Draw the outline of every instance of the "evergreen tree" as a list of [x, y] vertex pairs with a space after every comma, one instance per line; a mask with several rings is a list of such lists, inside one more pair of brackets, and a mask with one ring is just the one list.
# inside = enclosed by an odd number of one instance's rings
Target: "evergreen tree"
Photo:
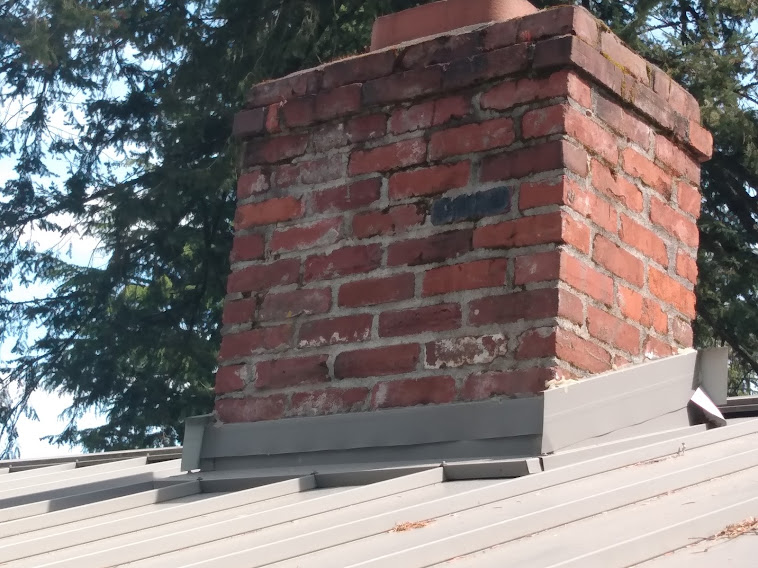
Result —
[[[237, 149], [230, 137], [232, 119], [251, 84], [366, 49], [375, 17], [425, 2], [418, 0], [136, 0], [6, 0], [0, 3], [0, 101], [4, 110], [0, 132], [0, 157], [13, 162], [15, 171], [0, 193], [0, 339], [15, 341], [15, 356], [4, 364], [6, 395], [0, 406], [1, 437], [11, 450], [18, 416], [30, 410], [28, 398], [35, 389], [59, 390], [73, 396], [69, 425], [54, 441], [81, 444], [90, 451], [177, 444], [182, 418], [210, 411], [221, 307], [228, 267]], [[697, 340], [701, 346], [724, 342], [733, 348], [734, 390], [749, 390], [758, 375], [758, 265], [755, 248], [758, 241], [758, 168], [754, 21], [758, 5], [747, 1], [662, 3], [651, 0], [583, 0], [583, 4], [632, 46], [684, 84], [702, 103], [704, 124], [715, 134], [715, 154], [703, 171], [704, 208], [699, 265]], [[35, 246], [32, 237], [39, 229], [96, 238], [108, 260], [102, 265], [80, 266], [58, 252]], [[50, 283], [54, 293], [24, 302], [10, 300], [9, 290], [18, 283]], [[109, 423], [101, 428], [78, 430], [77, 418], [92, 407], [108, 413]], [[39, 339], [28, 335], [33, 324], [44, 331]]]

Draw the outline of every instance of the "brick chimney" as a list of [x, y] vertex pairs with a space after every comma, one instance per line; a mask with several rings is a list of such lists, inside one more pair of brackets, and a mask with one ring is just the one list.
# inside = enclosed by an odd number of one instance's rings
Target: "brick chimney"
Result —
[[[373, 46], [405, 42], [254, 86], [235, 121], [234, 132], [244, 143], [233, 249], [216, 386], [216, 413], [220, 422], [244, 422], [539, 394], [553, 379], [580, 378], [677, 352], [692, 345], [698, 236], [700, 163], [711, 155], [711, 135], [701, 127], [698, 103], [685, 90], [633, 52], [582, 7], [563, 7], [537, 12], [527, 2], [464, 0], [474, 21], [452, 17], [462, 0], [448, 0], [378, 20]], [[382, 31], [381, 26], [407, 31], [419, 17], [419, 34], [441, 33], [423, 40]], [[506, 20], [478, 24], [477, 18]], [[476, 25], [451, 31], [459, 23]]]

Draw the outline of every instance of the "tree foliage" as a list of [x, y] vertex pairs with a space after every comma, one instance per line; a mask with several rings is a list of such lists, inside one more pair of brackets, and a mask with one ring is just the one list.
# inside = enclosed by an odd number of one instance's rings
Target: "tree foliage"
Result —
[[[375, 17], [425, 2], [418, 0], [133, 0], [6, 0], [0, 3], [0, 158], [14, 170], [0, 192], [0, 340], [14, 341], [14, 355], [2, 364], [6, 399], [0, 402], [1, 435], [9, 450], [13, 447], [16, 419], [29, 408], [29, 395], [39, 388], [73, 395], [68, 427], [53, 439], [61, 443], [81, 443], [88, 451], [171, 444], [179, 441], [183, 417], [210, 411], [221, 307], [228, 266], [237, 149], [229, 137], [232, 118], [251, 84], [365, 49]], [[699, 344], [727, 343], [732, 347], [735, 389], [749, 389], [758, 375], [758, 258], [758, 201], [756, 38], [753, 31], [758, 3], [752, 0], [658, 2], [653, 0], [583, 0], [583, 4], [640, 52], [689, 88], [702, 104], [704, 124], [715, 133], [716, 153], [703, 172], [704, 206], [697, 329]], [[88, 237], [97, 240], [105, 261], [81, 265], [56, 249], [35, 244], [40, 231]], [[78, 430], [77, 419], [92, 407], [108, 414], [107, 426]], [[10, 293], [15, 285], [48, 284], [51, 292], [20, 302]]]

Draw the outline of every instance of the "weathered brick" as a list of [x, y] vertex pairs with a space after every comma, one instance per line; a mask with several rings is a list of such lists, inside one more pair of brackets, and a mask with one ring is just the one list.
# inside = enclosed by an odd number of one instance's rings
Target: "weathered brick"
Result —
[[511, 192], [507, 185], [450, 198], [439, 198], [432, 204], [431, 219], [433, 225], [440, 225], [468, 220], [477, 220], [488, 216], [499, 215], [509, 211], [511, 202], [510, 196]]
[[280, 109], [282, 105], [280, 102], [270, 104], [265, 108], [267, 109], [266, 116], [266, 131], [271, 134], [275, 134], [281, 132], [280, 115]]
[[322, 389], [305, 392], [294, 393], [292, 397], [290, 415], [295, 416], [309, 416], [339, 414], [364, 409], [370, 392], [368, 388], [363, 387], [347, 388], [346, 389], [332, 388]]
[[617, 276], [639, 287], [643, 286], [644, 282], [644, 266], [641, 260], [635, 257], [623, 248], [601, 235], [597, 235], [594, 240], [593, 260]]
[[529, 63], [528, 44], [522, 43], [468, 57], [456, 59], [444, 65], [444, 74], [442, 86], [445, 91], [466, 87], [484, 81], [516, 73], [526, 69]]
[[550, 243], [562, 243], [562, 224], [560, 211], [544, 214], [525, 217], [476, 228], [473, 235], [473, 248], [506, 248], [519, 247]]
[[224, 423], [242, 423], [266, 420], [275, 420], [283, 417], [286, 404], [286, 396], [281, 394], [275, 394], [270, 396], [258, 397], [232, 398], [217, 399], [215, 403], [215, 409], [220, 421]]
[[243, 261], [257, 260], [263, 258], [265, 247], [264, 239], [263, 235], [257, 234], [250, 234], [246, 235], [235, 235], [230, 255], [231, 263]]
[[425, 238], [402, 241], [388, 245], [387, 266], [409, 265], [413, 266], [417, 265], [451, 260], [456, 257], [472, 249], [472, 231], [467, 229], [437, 234]]
[[501, 371], [492, 371], [472, 374], [465, 380], [460, 396], [464, 400], [481, 400], [497, 396], [511, 396], [521, 394], [535, 394], [545, 390], [547, 381], [553, 378], [553, 371], [548, 368], [532, 368], [523, 370]]
[[425, 212], [419, 204], [393, 206], [385, 211], [373, 211], [356, 214], [353, 219], [352, 228], [353, 234], [358, 238], [367, 238], [379, 235], [395, 234], [405, 231], [411, 227], [421, 224], [425, 218]]
[[527, 139], [561, 133], [565, 132], [565, 118], [567, 111], [567, 107], [563, 105], [556, 105], [547, 107], [535, 109], [528, 111], [523, 115], [521, 123], [522, 136]]
[[423, 296], [442, 294], [458, 291], [500, 286], [504, 287], [507, 263], [507, 259], [487, 259], [460, 264], [445, 266], [429, 270], [424, 275], [422, 291]]
[[646, 184], [667, 198], [670, 196], [672, 180], [670, 175], [666, 173], [647, 158], [643, 156], [631, 148], [626, 148], [622, 153], [623, 165], [624, 169], [629, 175], [639, 178]]
[[626, 109], [606, 98], [598, 94], [596, 106], [596, 110], [598, 117], [612, 128], [633, 142], [639, 145], [646, 150], [650, 149], [650, 136], [651, 130], [649, 126], [629, 113]]
[[696, 259], [681, 250], [677, 251], [676, 264], [676, 268], [677, 274], [694, 284], [697, 284], [698, 270]]
[[713, 138], [710, 132], [698, 124], [698, 122], [694, 120], [690, 120], [689, 125], [689, 134], [688, 139], [692, 147], [699, 156], [700, 160], [703, 161], [710, 159], [712, 157], [713, 143]]
[[342, 220], [341, 218], [333, 218], [284, 229], [275, 229], [270, 242], [270, 251], [278, 252], [308, 249], [317, 246], [322, 246], [335, 243], [339, 239]]
[[404, 379], [380, 382], [373, 387], [371, 398], [371, 406], [375, 409], [380, 408], [403, 407], [428, 404], [437, 404], [453, 402], [456, 395], [456, 387], [454, 379], [448, 376], [436, 376], [414, 379]]
[[641, 349], [640, 342], [640, 332], [637, 328], [605, 311], [589, 306], [588, 308], [587, 329], [592, 336], [614, 347], [616, 347], [633, 355], [639, 354]]
[[261, 202], [242, 205], [238, 206], [235, 217], [235, 230], [241, 230], [256, 226], [266, 225], [298, 218], [302, 216], [303, 212], [303, 207], [301, 201], [293, 197], [284, 197], [280, 198], [276, 198]]
[[609, 277], [601, 273], [586, 263], [570, 255], [566, 254], [561, 257], [560, 279], [577, 290], [588, 295], [598, 301], [610, 306], [613, 304], [614, 293], [613, 290], [613, 280]]
[[315, 384], [329, 381], [329, 374], [326, 355], [315, 355], [306, 357], [290, 358], [283, 358], [257, 363], [255, 386], [260, 389], [271, 388], [283, 388], [303, 384]]
[[692, 183], [699, 184], [700, 180], [700, 169], [699, 164], [665, 137], [660, 135], [656, 135], [655, 140], [655, 158], [670, 168], [674, 173], [685, 177]]
[[355, 307], [379, 304], [409, 299], [413, 297], [415, 286], [415, 278], [413, 274], [408, 273], [382, 278], [368, 279], [344, 284], [340, 287], [338, 295], [338, 302], [340, 306], [349, 307]]
[[539, 289], [521, 292], [515, 292], [503, 295], [491, 296], [471, 301], [469, 311], [469, 322], [473, 325], [482, 325], [498, 323], [509, 323], [524, 319], [539, 319], [553, 317], [558, 313], [558, 289]]
[[466, 186], [469, 180], [470, 172], [470, 161], [464, 161], [453, 164], [444, 164], [410, 171], [400, 172], [392, 175], [389, 181], [389, 195], [391, 199], [401, 199], [414, 196], [434, 195], [452, 189]]
[[560, 358], [581, 369], [594, 373], [601, 373], [611, 368], [611, 356], [606, 350], [566, 329], [559, 328], [556, 333], [556, 355]]
[[472, 153], [494, 148], [508, 146], [515, 140], [515, 132], [512, 118], [499, 118], [483, 122], [467, 125], [436, 132], [432, 135], [429, 144], [430, 159], [434, 160], [456, 155]]
[[677, 202], [680, 209], [685, 212], [688, 213], [697, 219], [700, 215], [702, 199], [700, 192], [693, 186], [683, 181], [679, 181], [677, 185]]
[[245, 365], [232, 365], [230, 366], [223, 366], [218, 369], [215, 379], [215, 394], [219, 395], [242, 390], [245, 386], [245, 381], [242, 377], [247, 375]]
[[406, 108], [400, 108], [395, 110], [392, 115], [389, 122], [389, 128], [392, 133], [397, 134], [428, 128], [432, 125], [434, 114], [434, 101], [428, 101], [423, 103], [414, 105]]
[[515, 356], [516, 360], [522, 360], [549, 357], [554, 357], [556, 349], [556, 327], [546, 327], [542, 328], [532, 329], [524, 333], [520, 336], [517, 350]]
[[304, 154], [308, 143], [308, 136], [303, 134], [296, 135], [285, 135], [256, 140], [247, 143], [245, 149], [244, 165], [248, 166], [263, 163], [273, 163], [288, 160]]
[[373, 172], [381, 172], [414, 165], [421, 163], [426, 159], [426, 141], [422, 138], [415, 138], [372, 149], [354, 151], [351, 155], [349, 165], [349, 175], [358, 175]]
[[668, 318], [659, 305], [657, 300], [644, 297], [637, 292], [621, 285], [618, 285], [617, 303], [623, 316], [639, 323], [647, 328], [653, 328], [660, 333], [665, 334], [668, 332]]
[[259, 170], [243, 173], [239, 178], [237, 184], [237, 199], [241, 201], [250, 197], [256, 194], [263, 193], [269, 189], [269, 185], [268, 176], [263, 172]]
[[249, 110], [243, 110], [235, 114], [233, 121], [232, 131], [232, 135], [237, 138], [242, 138], [250, 136], [254, 136], [263, 133], [265, 129], [265, 108], [256, 108]]
[[391, 74], [394, 68], [396, 56], [392, 50], [386, 50], [352, 57], [333, 62], [323, 68], [323, 76], [322, 83], [324, 88], [329, 89], [343, 85], [362, 82]]
[[675, 341], [676, 341], [685, 348], [692, 348], [694, 340], [692, 326], [689, 321], [685, 321], [679, 318], [673, 318], [672, 328]]
[[303, 289], [278, 293], [270, 293], [266, 295], [261, 305], [259, 317], [261, 321], [275, 321], [288, 319], [303, 315], [321, 314], [327, 312], [331, 306], [331, 289], [325, 288], [323, 289]]
[[595, 159], [591, 159], [591, 163], [592, 185], [598, 190], [613, 200], [634, 211], [638, 212], [642, 211], [644, 202], [642, 193], [639, 188], [605, 166]]
[[663, 240], [650, 230], [641, 225], [627, 216], [622, 214], [621, 217], [621, 228], [619, 234], [622, 242], [629, 245], [665, 267], [668, 267], [668, 256], [666, 246]]
[[369, 314], [360, 314], [335, 318], [309, 321], [302, 324], [298, 338], [298, 347], [313, 347], [344, 343], [351, 343], [364, 341], [370, 338], [372, 321], [373, 317]]
[[648, 274], [648, 285], [651, 292], [657, 297], [675, 308], [690, 319], [695, 319], [695, 295], [693, 291], [689, 290], [684, 286], [673, 279], [667, 274], [652, 267], [650, 267]]
[[243, 300], [229, 301], [225, 303], [221, 322], [225, 325], [232, 325], [252, 322], [256, 308], [256, 302], [254, 298], [241, 299]]
[[453, 59], [472, 56], [480, 51], [479, 40], [479, 35], [474, 33], [442, 35], [427, 40], [409, 44], [404, 50], [399, 50], [401, 54], [397, 63], [400, 69], [422, 68], [441, 63], [447, 63]]
[[377, 105], [410, 100], [426, 95], [440, 92], [442, 84], [442, 69], [439, 65], [423, 69], [415, 69], [368, 81], [363, 86], [363, 101], [365, 105]]
[[558, 316], [566, 319], [578, 325], [583, 325], [585, 320], [584, 315], [584, 303], [582, 299], [567, 290], [560, 288], [558, 291]]
[[316, 96], [309, 96], [294, 98], [283, 102], [280, 111], [280, 116], [286, 126], [293, 128], [305, 126], [310, 124], [315, 121], [315, 104]]
[[[310, 150], [315, 153], [325, 153], [333, 149], [347, 145], [350, 141], [348, 132], [344, 123], [329, 123], [313, 129]], [[344, 162], [340, 159], [340, 165]]]
[[372, 204], [379, 199], [381, 183], [381, 178], [372, 178], [312, 193], [311, 202], [314, 212], [321, 213], [343, 212], [362, 208]]
[[667, 357], [674, 354], [675, 348], [670, 344], [652, 336], [648, 336], [645, 342], [643, 351], [647, 359], [653, 359]]
[[443, 331], [457, 328], [461, 326], [461, 307], [457, 304], [440, 304], [412, 309], [406, 309], [384, 312], [379, 317], [379, 337], [393, 337], [418, 334], [425, 332]]
[[[572, 181], [568, 180], [563, 184], [563, 197], [562, 202], [578, 213], [583, 217], [595, 223], [610, 233], [615, 234], [618, 229], [618, 216], [613, 205], [593, 191], [587, 191]], [[582, 246], [577, 247], [588, 253], [588, 248]], [[583, 222], [578, 224], [586, 227], [586, 223]], [[583, 234], [582, 236], [582, 243], [586, 242]]]
[[612, 33], [604, 30], [600, 35], [600, 46], [602, 53], [618, 66], [620, 66], [625, 72], [630, 74], [645, 84], [649, 84], [647, 72], [647, 66], [645, 60], [623, 44], [619, 38]]
[[543, 143], [535, 146], [513, 151], [500, 153], [486, 158], [482, 161], [480, 179], [484, 182], [504, 180], [524, 177], [531, 174], [567, 168], [582, 176], [587, 175], [587, 155], [586, 151], [564, 140], [557, 140]]
[[301, 185], [314, 185], [336, 180], [345, 177], [346, 171], [346, 162], [344, 156], [336, 155], [318, 159], [279, 166], [272, 175], [272, 186], [284, 188]]
[[335, 278], [348, 275], [368, 272], [379, 267], [382, 255], [380, 244], [371, 244], [373, 245], [344, 247], [329, 254], [308, 257], [305, 262], [305, 268], [304, 277], [306, 281]]
[[507, 338], [502, 334], [475, 337], [469, 336], [437, 340], [426, 344], [426, 368], [436, 369], [453, 368], [468, 365], [490, 363], [498, 357], [506, 355], [507, 351]]
[[320, 75], [318, 71], [312, 69], [292, 74], [283, 78], [259, 83], [252, 87], [246, 96], [246, 106], [255, 107], [278, 103], [318, 91], [320, 84]]
[[471, 103], [470, 99], [460, 96], [453, 96], [434, 101], [434, 112], [432, 122], [432, 126], [438, 126], [446, 123], [452, 119], [456, 118], [460, 118], [468, 115], [471, 109]]
[[560, 265], [560, 251], [555, 250], [553, 251], [535, 253], [519, 256], [515, 258], [514, 284], [518, 286], [534, 282], [557, 280], [559, 275]]
[[480, 99], [480, 106], [484, 109], [506, 110], [518, 105], [535, 101], [570, 95], [585, 107], [589, 107], [591, 103], [591, 93], [589, 87], [584, 83], [572, 72], [565, 70], [561, 70], [543, 79], [524, 78], [500, 83], [482, 95]]
[[315, 119], [321, 121], [326, 121], [358, 111], [361, 107], [361, 98], [362, 86], [359, 84], [349, 84], [317, 95], [315, 101]]
[[385, 135], [387, 128], [387, 116], [383, 114], [372, 114], [370, 115], [362, 116], [351, 119], [347, 124], [346, 129], [348, 140], [353, 143], [356, 143], [377, 138]]
[[406, 373], [413, 371], [417, 368], [420, 355], [420, 346], [416, 344], [409, 344], [405, 343], [399, 345], [339, 352], [336, 358], [334, 367], [335, 371], [335, 377], [339, 379], [348, 378], [357, 378], [381, 376]]
[[697, 248], [699, 241], [699, 231], [696, 223], [692, 220], [674, 209], [659, 199], [652, 198], [650, 204], [650, 218], [653, 223], [663, 228], [670, 234], [674, 236], [685, 244], [690, 247]]
[[275, 349], [289, 344], [292, 334], [292, 329], [290, 325], [282, 325], [274, 327], [259, 328], [223, 336], [219, 353], [219, 360], [227, 360], [235, 358], [245, 357], [257, 352]]
[[276, 286], [295, 283], [299, 277], [300, 263], [299, 259], [288, 259], [273, 262], [265, 265], [250, 266], [239, 270], [232, 271], [227, 282], [227, 293], [258, 291], [263, 290]]

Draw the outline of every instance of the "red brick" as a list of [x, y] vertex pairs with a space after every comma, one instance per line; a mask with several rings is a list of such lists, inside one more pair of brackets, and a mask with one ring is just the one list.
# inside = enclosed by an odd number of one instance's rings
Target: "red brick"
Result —
[[641, 191], [635, 186], [622, 177], [613, 172], [597, 160], [592, 158], [591, 162], [592, 184], [595, 188], [613, 200], [634, 211], [639, 212], [643, 210], [643, 196]]
[[391, 74], [395, 65], [396, 55], [393, 50], [386, 50], [347, 58], [330, 63], [323, 68], [323, 76], [322, 80], [323, 88], [328, 89], [352, 83], [357, 83]]
[[334, 369], [336, 378], [359, 378], [381, 376], [406, 373], [413, 371], [417, 368], [420, 355], [420, 346], [416, 344], [405, 344], [400, 345], [340, 352], [336, 357]]
[[695, 294], [663, 272], [651, 267], [648, 274], [648, 283], [650, 291], [657, 297], [675, 308], [683, 314], [691, 319], [695, 319]]
[[450, 260], [472, 249], [472, 231], [467, 229], [437, 234], [426, 238], [403, 241], [391, 244], [388, 248], [387, 265], [391, 266], [408, 265], [412, 266]]
[[567, 107], [563, 105], [556, 105], [543, 108], [534, 109], [527, 112], [522, 116], [522, 135], [525, 139], [546, 136], [558, 133], [563, 133], [565, 130], [565, 116], [567, 111]]
[[647, 359], [652, 359], [666, 357], [674, 354], [675, 350], [673, 346], [652, 336], [648, 336], [644, 346], [644, 353]]
[[266, 265], [251, 266], [238, 270], [233, 271], [230, 275], [227, 282], [227, 293], [258, 291], [281, 285], [296, 283], [299, 275], [300, 263], [299, 259], [288, 259], [273, 262]]
[[235, 235], [230, 256], [231, 263], [243, 261], [257, 260], [263, 258], [265, 250], [265, 244], [263, 235], [257, 234], [250, 234], [246, 235]]
[[641, 260], [635, 257], [621, 247], [601, 235], [596, 235], [594, 242], [594, 250], [592, 258], [597, 263], [621, 278], [641, 288], [644, 283], [644, 266]]
[[413, 205], [403, 205], [392, 207], [385, 211], [373, 211], [356, 214], [353, 219], [352, 230], [354, 235], [358, 238], [367, 238], [379, 235], [396, 234], [405, 231], [409, 228], [424, 223], [425, 213], [418, 203]]
[[317, 355], [313, 356], [286, 359], [284, 358], [260, 362], [256, 366], [256, 374], [255, 387], [260, 389], [271, 388], [283, 388], [303, 384], [315, 384], [329, 381], [329, 372], [327, 366], [328, 355]]
[[270, 241], [270, 251], [275, 252], [302, 250], [318, 246], [322, 246], [335, 243], [339, 239], [342, 220], [341, 218], [332, 218], [304, 225], [299, 225], [291, 228], [275, 230]]
[[526, 42], [468, 57], [456, 59], [444, 65], [443, 90], [447, 91], [466, 87], [484, 81], [513, 74], [526, 69], [529, 64], [529, 50]]
[[492, 371], [472, 374], [465, 381], [460, 396], [464, 400], [481, 400], [497, 396], [509, 396], [521, 394], [536, 394], [544, 390], [547, 382], [553, 378], [554, 370], [547, 368], [533, 368], [529, 369], [506, 371]]
[[372, 408], [408, 407], [418, 405], [448, 403], [454, 401], [456, 394], [456, 385], [454, 379], [448, 376], [436, 376], [416, 379], [405, 379], [381, 382], [375, 385], [372, 391], [371, 400]]
[[379, 199], [381, 183], [381, 178], [372, 178], [313, 193], [311, 202], [314, 213], [322, 213], [341, 212], [353, 210], [368, 206]]
[[361, 107], [361, 98], [362, 86], [359, 84], [349, 84], [317, 95], [315, 101], [315, 119], [321, 121], [326, 121], [358, 111]]
[[266, 130], [268, 133], [275, 134], [281, 131], [280, 120], [279, 112], [280, 114], [281, 103], [278, 102], [267, 105], [266, 124]]
[[227, 301], [224, 306], [222, 319], [223, 325], [232, 325], [252, 322], [257, 305], [254, 297], [235, 301]]
[[286, 135], [257, 140], [246, 143], [244, 165], [252, 165], [262, 163], [273, 163], [290, 159], [304, 154], [307, 147], [308, 139], [307, 135], [302, 134], [300, 135]]
[[699, 241], [699, 231], [697, 225], [694, 221], [678, 212], [662, 201], [658, 199], [652, 198], [650, 204], [650, 218], [653, 223], [663, 228], [670, 234], [674, 236], [688, 246], [693, 248], [697, 248]]
[[285, 187], [320, 184], [345, 177], [346, 165], [344, 157], [337, 155], [314, 160], [279, 166], [275, 171], [272, 177], [272, 186], [277, 187]]
[[678, 275], [686, 279], [696, 285], [698, 274], [698, 268], [696, 260], [686, 253], [678, 250], [676, 261], [676, 270]]
[[367, 105], [373, 105], [386, 104], [394, 102], [406, 101], [426, 95], [440, 92], [442, 84], [442, 70], [440, 66], [434, 66], [428, 68], [408, 71], [369, 81], [363, 85], [363, 102]]
[[439, 305], [427, 306], [418, 308], [384, 312], [379, 317], [379, 337], [393, 337], [418, 334], [425, 332], [443, 331], [457, 328], [461, 326], [461, 307], [457, 304], [437, 304]]
[[679, 344], [686, 348], [691, 348], [693, 345], [693, 332], [691, 323], [677, 318], [673, 318], [673, 323], [672, 325], [674, 338]]
[[563, 254], [561, 260], [560, 279], [577, 290], [588, 295], [596, 300], [609, 306], [613, 304], [613, 280], [609, 277], [599, 272], [587, 264], [568, 254]]
[[223, 366], [219, 368], [216, 374], [215, 385], [215, 394], [219, 395], [242, 390], [246, 384], [243, 378], [246, 374], [245, 365], [233, 365], [231, 366]]
[[578, 185], [567, 177], [562, 177], [556, 180], [551, 180], [532, 182], [525, 182], [521, 184], [519, 192], [519, 208], [523, 211], [533, 208], [551, 205], [556, 205], [565, 204], [570, 192], [581, 191]]
[[302, 315], [320, 314], [329, 311], [331, 304], [331, 289], [303, 289], [279, 293], [270, 293], [266, 295], [262, 303], [259, 317], [261, 321], [274, 321], [292, 318]]
[[679, 181], [677, 185], [677, 202], [681, 210], [693, 216], [697, 219], [700, 215], [702, 198], [700, 192], [694, 187], [683, 181]]
[[515, 261], [514, 284], [518, 286], [533, 282], [537, 282], [553, 280], [557, 280], [559, 275], [560, 261], [560, 251], [555, 250], [546, 252], [534, 253], [516, 257]]
[[629, 175], [639, 178], [646, 184], [651, 187], [662, 195], [668, 198], [671, 193], [671, 185], [672, 181], [671, 176], [666, 173], [651, 161], [634, 150], [630, 148], [626, 148], [622, 153], [623, 165], [624, 169]]
[[469, 317], [469, 323], [473, 325], [482, 325], [498, 323], [509, 323], [524, 319], [532, 320], [555, 317], [558, 311], [558, 289], [539, 289], [522, 292], [517, 292], [496, 296], [489, 296], [470, 302]]
[[423, 282], [422, 295], [428, 296], [453, 292], [457, 291], [499, 286], [505, 286], [507, 259], [487, 259], [460, 264], [445, 266], [429, 270], [425, 273]]
[[362, 150], [354, 151], [351, 155], [349, 165], [349, 175], [357, 175], [372, 172], [382, 172], [418, 164], [424, 161], [426, 156], [426, 142], [421, 138], [415, 138], [368, 150]]
[[373, 316], [369, 314], [361, 314], [335, 318], [309, 321], [302, 324], [299, 335], [298, 347], [312, 347], [342, 343], [351, 343], [363, 341], [370, 339]]
[[473, 244], [475, 248], [507, 248], [529, 246], [541, 244], [562, 242], [561, 212], [543, 214], [520, 218], [478, 228], [474, 230]]
[[[349, 143], [349, 139], [345, 124], [341, 123], [330, 123], [313, 129], [311, 137], [311, 152], [323, 154], [332, 149], [344, 146]], [[344, 160], [340, 159], [338, 163], [343, 164]]]
[[364, 280], [344, 284], [339, 288], [338, 300], [339, 306], [354, 307], [372, 305], [410, 299], [414, 296], [415, 274], [399, 274], [394, 276]]
[[[456, 34], [442, 35], [426, 41], [409, 41], [410, 45], [399, 51], [400, 55], [397, 64], [399, 68], [406, 69], [427, 67], [434, 64], [446, 63], [453, 59], [474, 55], [480, 51], [478, 34], [465, 34]], [[416, 28], [420, 34], [412, 34], [417, 38], [435, 35], [442, 32], [442, 28], [428, 28], [420, 29]], [[387, 37], [388, 45], [395, 45], [409, 40], [408, 35], [401, 36], [394, 36], [394, 41]], [[423, 23], [436, 23], [440, 20], [433, 16], [424, 18]], [[422, 23], [420, 18], [414, 18], [413, 23], [417, 25]], [[390, 29], [397, 29], [392, 22], [386, 22]], [[405, 15], [398, 15], [399, 19]], [[433, 10], [434, 6], [428, 8]], [[448, 18], [452, 16], [448, 13]]]
[[471, 104], [470, 100], [461, 96], [453, 96], [435, 101], [433, 118], [432, 122], [432, 126], [438, 126], [448, 122], [454, 118], [460, 118], [469, 114], [471, 108]]
[[660, 333], [665, 334], [668, 332], [668, 318], [656, 300], [649, 298], [645, 298], [638, 293], [619, 284], [618, 291], [617, 302], [621, 311], [624, 316], [641, 324], [647, 328], [653, 328]]
[[568, 291], [561, 288], [558, 291], [559, 300], [558, 309], [558, 316], [566, 319], [580, 326], [584, 324], [584, 303], [579, 297]]
[[[592, 191], [587, 191], [572, 182], [571, 184], [565, 184], [565, 203], [585, 218], [590, 220], [612, 234], [618, 233], [618, 217], [615, 208], [607, 201]], [[586, 226], [586, 223], [579, 224]]]
[[556, 348], [556, 329], [552, 327], [546, 327], [529, 330], [521, 335], [516, 353], [516, 360], [522, 360], [555, 356]]
[[379, 244], [371, 244], [373, 245], [344, 247], [329, 254], [309, 257], [305, 262], [305, 281], [336, 278], [342, 276], [368, 272], [378, 268], [381, 262], [382, 252]]
[[346, 129], [349, 142], [356, 143], [377, 138], [385, 135], [387, 128], [387, 116], [383, 114], [372, 114], [351, 119], [347, 124]]
[[292, 404], [290, 415], [295, 416], [305, 416], [328, 415], [363, 410], [366, 404], [370, 390], [364, 387], [342, 389], [330, 388], [292, 394]]
[[389, 128], [392, 133], [397, 134], [416, 130], [429, 128], [432, 124], [434, 115], [434, 101], [428, 101], [423, 103], [404, 108], [400, 108], [394, 111], [390, 119]]
[[283, 102], [282, 107], [280, 111], [280, 115], [285, 125], [291, 128], [302, 127], [310, 124], [315, 121], [315, 96], [305, 96], [296, 98]]
[[470, 172], [470, 161], [464, 161], [453, 164], [445, 164], [411, 171], [396, 173], [389, 180], [389, 195], [391, 199], [401, 199], [413, 196], [420, 196], [437, 194], [451, 189], [463, 187], [468, 184]]
[[242, 423], [266, 420], [275, 420], [283, 417], [286, 403], [286, 395], [277, 394], [264, 397], [228, 398], [215, 400], [215, 409], [220, 421], [224, 423]]
[[616, 347], [633, 355], [640, 354], [640, 331], [633, 326], [604, 311], [598, 309], [592, 306], [588, 307], [587, 329], [592, 336], [614, 347]]
[[623, 44], [619, 38], [610, 32], [605, 31], [600, 34], [600, 46], [603, 54], [607, 57], [615, 64], [621, 67], [625, 72], [630, 74], [643, 83], [649, 85], [646, 61]]
[[589, 341], [578, 336], [572, 332], [559, 327], [556, 334], [556, 353], [557, 357], [581, 369], [594, 373], [601, 373], [611, 368], [611, 356], [606, 350]]
[[222, 339], [219, 355], [219, 360], [224, 360], [249, 356], [256, 352], [275, 349], [289, 344], [292, 334], [292, 329], [290, 325], [280, 325], [280, 326], [264, 328], [257, 328], [252, 330], [231, 334], [224, 335]]
[[291, 197], [278, 198], [270, 199], [266, 201], [238, 206], [235, 217], [235, 230], [241, 230], [256, 226], [265, 225], [299, 218], [303, 213], [302, 203], [298, 199]]
[[690, 120], [689, 125], [689, 141], [693, 148], [699, 155], [701, 161], [707, 160], [712, 157], [713, 143], [713, 139], [711, 133], [694, 120]]
[[622, 214], [621, 219], [621, 228], [619, 233], [621, 241], [631, 246], [653, 260], [665, 267], [668, 267], [668, 254], [664, 241], [653, 232], [639, 224], [627, 216]]
[[436, 369], [453, 368], [468, 365], [490, 363], [498, 357], [506, 355], [508, 346], [506, 337], [501, 334], [476, 337], [469, 336], [438, 340], [426, 344], [426, 367]]
[[432, 134], [429, 144], [430, 159], [438, 159], [461, 154], [466, 154], [509, 145], [515, 140], [515, 133], [512, 118], [499, 118], [479, 123], [466, 125], [437, 132]]
[[259, 170], [243, 173], [238, 179], [237, 186], [237, 199], [241, 201], [250, 197], [253, 195], [265, 192], [269, 189], [269, 185], [268, 176], [263, 172]]
[[618, 355], [614, 355], [613, 360], [613, 369], [619, 369], [630, 365], [631, 361], [625, 357]]
[[501, 153], [485, 158], [482, 163], [480, 177], [481, 181], [486, 182], [520, 178], [532, 174], [567, 168], [582, 176], [587, 175], [587, 155], [585, 151], [564, 140], [557, 140], [543, 143], [536, 146], [508, 152]]
[[666, 138], [660, 135], [656, 135], [655, 144], [655, 154], [657, 159], [670, 168], [676, 174], [684, 176], [690, 181], [696, 184], [700, 183], [700, 168], [698, 163], [696, 162], [674, 144]]
[[241, 138], [254, 136], [263, 133], [265, 129], [265, 117], [266, 109], [262, 108], [254, 108], [256, 109], [243, 110], [235, 114], [233, 121], [232, 134], [235, 138]]
[[615, 130], [633, 142], [639, 145], [647, 151], [650, 147], [650, 127], [617, 104], [602, 96], [598, 96], [596, 107], [598, 117], [605, 122]]
[[[483, 94], [480, 99], [480, 108], [487, 109], [506, 110], [518, 105], [535, 101], [563, 96], [567, 96], [569, 92], [569, 71], [558, 71], [547, 78], [541, 79], [524, 78], [500, 83]], [[586, 102], [586, 97], [582, 95], [582, 103]]]

